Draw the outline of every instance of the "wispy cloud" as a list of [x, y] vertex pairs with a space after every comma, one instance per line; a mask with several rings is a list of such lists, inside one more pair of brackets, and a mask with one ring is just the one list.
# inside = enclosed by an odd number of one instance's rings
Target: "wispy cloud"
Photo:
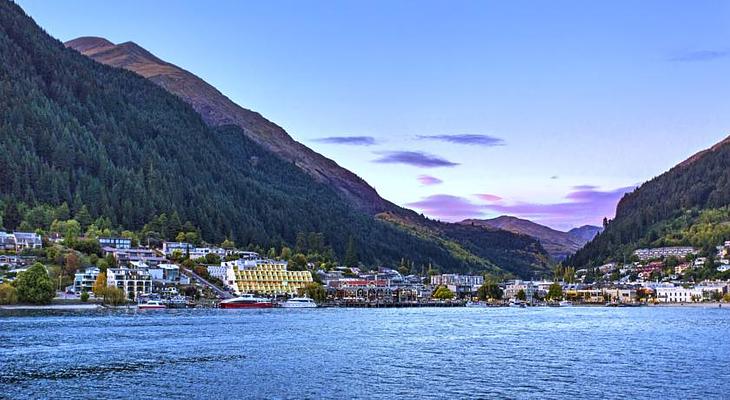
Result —
[[730, 57], [730, 50], [696, 50], [682, 53], [674, 56], [669, 59], [670, 61], [679, 62], [695, 62], [710, 61], [722, 58]]
[[425, 140], [436, 140], [460, 144], [484, 146], [501, 146], [505, 144], [503, 139], [487, 135], [475, 134], [458, 134], [454, 135], [418, 135], [417, 138]]
[[331, 137], [326, 137], [314, 139], [315, 143], [316, 142], [331, 144], [352, 145], [363, 146], [369, 146], [377, 144], [377, 142], [374, 137], [368, 136], [333, 136]]
[[484, 201], [491, 202], [496, 202], [502, 200], [502, 197], [496, 195], [490, 194], [485, 194], [487, 193], [483, 194], [475, 194], [476, 197]]
[[433, 185], [437, 185], [442, 183], [444, 182], [440, 179], [432, 176], [426, 175], [421, 175], [418, 177], [418, 181], [423, 185], [429, 186]]
[[405, 164], [414, 166], [427, 168], [442, 167], [453, 167], [459, 165], [459, 164], [447, 160], [440, 157], [421, 152], [407, 151], [392, 151], [388, 152], [381, 152], [382, 156], [372, 162], [381, 163], [392, 163]]
[[473, 203], [466, 199], [461, 197], [443, 194], [439, 194], [429, 196], [419, 201], [408, 203], [407, 206], [417, 209], [430, 216], [440, 219], [451, 221], [458, 221], [470, 218], [474, 218], [483, 216], [484, 211], [481, 205]]

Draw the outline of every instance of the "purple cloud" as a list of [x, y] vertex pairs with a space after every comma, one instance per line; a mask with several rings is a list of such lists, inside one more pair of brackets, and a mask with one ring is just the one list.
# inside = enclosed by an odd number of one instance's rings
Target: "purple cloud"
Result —
[[670, 61], [679, 62], [694, 62], [711, 61], [717, 59], [724, 58], [730, 56], [730, 51], [726, 50], [698, 50], [686, 52], [670, 58]]
[[427, 168], [440, 167], [451, 167], [459, 165], [459, 164], [444, 159], [437, 156], [431, 155], [426, 153], [409, 151], [392, 151], [390, 152], [381, 152], [382, 156], [380, 158], [372, 161], [378, 163], [398, 163]]
[[313, 140], [316, 142], [331, 144], [353, 145], [362, 146], [369, 146], [377, 144], [375, 138], [368, 136], [335, 136], [331, 137], [327, 137], [315, 139]]
[[433, 185], [437, 185], [442, 183], [444, 182], [440, 179], [432, 176], [426, 175], [421, 175], [418, 177], [418, 181], [423, 185], [427, 185], [428, 186]]
[[483, 206], [475, 204], [466, 199], [461, 197], [443, 194], [437, 194], [425, 198], [419, 201], [406, 204], [409, 207], [417, 209], [430, 216], [441, 219], [451, 221], [460, 221], [465, 219], [479, 217], [483, 216]]
[[473, 134], [459, 134], [455, 135], [421, 135], [417, 136], [419, 139], [443, 141], [452, 143], [485, 146], [501, 146], [505, 144], [503, 139], [487, 135]]
[[502, 200], [502, 197], [496, 195], [490, 194], [485, 194], [476, 194], [475, 196], [480, 199], [484, 201], [491, 202], [496, 202]]
[[549, 204], [527, 203], [517, 203], [509, 205], [503, 204], [493, 204], [485, 205], [485, 208], [491, 211], [525, 218], [560, 229], [566, 229], [587, 224], [600, 224], [603, 217], [614, 217], [617, 204], [624, 194], [633, 190], [634, 186], [620, 188], [608, 191], [601, 191], [587, 185], [582, 186], [566, 195], [566, 202]]

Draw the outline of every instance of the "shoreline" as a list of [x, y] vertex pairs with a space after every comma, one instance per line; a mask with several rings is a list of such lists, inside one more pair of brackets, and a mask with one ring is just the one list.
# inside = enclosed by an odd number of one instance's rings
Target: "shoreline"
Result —
[[47, 305], [4, 305], [0, 306], [0, 310], [94, 310], [103, 308], [103, 306], [96, 304], [51, 304]]

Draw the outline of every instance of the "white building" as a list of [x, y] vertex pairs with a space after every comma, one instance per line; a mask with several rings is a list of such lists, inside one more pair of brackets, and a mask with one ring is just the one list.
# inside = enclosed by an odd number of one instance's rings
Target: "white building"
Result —
[[178, 265], [165, 263], [161, 263], [155, 268], [149, 268], [148, 271], [152, 280], [154, 281], [167, 282], [167, 283], [176, 282], [180, 280], [180, 268]]
[[8, 234], [10, 233], [0, 231], [0, 250], [13, 250], [16, 248], [16, 244], [15, 237], [13, 234]]
[[198, 247], [190, 250], [190, 258], [194, 260], [199, 258], [203, 258], [209, 254], [215, 254], [221, 258], [225, 257], [227, 253], [225, 249], [214, 247]]
[[16, 251], [20, 251], [26, 249], [35, 249], [42, 248], [42, 241], [41, 236], [35, 233], [31, 232], [14, 232], [13, 234], [15, 238], [15, 245]]
[[98, 240], [101, 248], [106, 247], [120, 249], [131, 249], [132, 245], [131, 239], [118, 237], [100, 237]]
[[97, 278], [100, 273], [100, 269], [96, 267], [88, 267], [82, 272], [76, 273], [72, 287], [73, 291], [76, 293], [80, 293], [84, 291], [91, 293], [94, 284]]
[[163, 249], [162, 247], [163, 252], [166, 256], [170, 256], [176, 251], [180, 251], [182, 255], [188, 254], [188, 252], [192, 252], [194, 250], [194, 246], [192, 244], [184, 242], [169, 242], [165, 241], [167, 242], [163, 242]]
[[700, 301], [703, 297], [703, 291], [699, 288], [686, 288], [679, 286], [660, 286], [655, 288], [657, 301], [665, 303], [686, 303], [696, 301]]
[[236, 278], [234, 270], [233, 265], [225, 262], [218, 266], [212, 265], [207, 267], [208, 273], [211, 277], [214, 277], [220, 280], [228, 287], [232, 289], [236, 292], [238, 292], [238, 288], [236, 282]]
[[109, 268], [107, 271], [107, 286], [117, 287], [123, 290], [128, 300], [129, 299], [136, 299], [138, 295], [145, 295], [151, 293], [152, 285], [151, 277], [148, 271], [143, 269], [115, 268]]
[[695, 248], [684, 246], [675, 246], [673, 247], [647, 248], [642, 249], [638, 249], [634, 251], [634, 255], [638, 256], [642, 260], [647, 260], [660, 258], [665, 257], [674, 256], [680, 258], [682, 258], [690, 254], [695, 254], [696, 252]]

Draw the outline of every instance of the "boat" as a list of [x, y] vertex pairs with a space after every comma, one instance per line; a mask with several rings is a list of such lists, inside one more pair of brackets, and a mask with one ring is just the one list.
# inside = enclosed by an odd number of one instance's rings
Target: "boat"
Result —
[[148, 301], [138, 304], [138, 309], [165, 309], [167, 308], [165, 304], [164, 305], [161, 301], [153, 300], [148, 300]]
[[509, 307], [514, 307], [525, 308], [526, 306], [525, 302], [522, 301], [514, 298], [511, 298], [509, 302]]
[[475, 307], [473, 308], [480, 307], [486, 307], [486, 304], [482, 302], [476, 302], [470, 301], [465, 304], [466, 307]]
[[309, 297], [294, 297], [283, 302], [279, 304], [280, 307], [285, 308], [316, 308], [317, 304]]
[[252, 294], [244, 294], [238, 297], [221, 301], [219, 305], [220, 308], [228, 309], [249, 308], [273, 308], [273, 302], [267, 298], [257, 297]]
[[562, 300], [564, 301], [560, 301], [559, 304], [560, 307], [572, 307], [573, 305], [572, 301], [566, 300]]
[[169, 299], [167, 303], [168, 308], [186, 308], [188, 305], [188, 300], [185, 296], [177, 295]]

